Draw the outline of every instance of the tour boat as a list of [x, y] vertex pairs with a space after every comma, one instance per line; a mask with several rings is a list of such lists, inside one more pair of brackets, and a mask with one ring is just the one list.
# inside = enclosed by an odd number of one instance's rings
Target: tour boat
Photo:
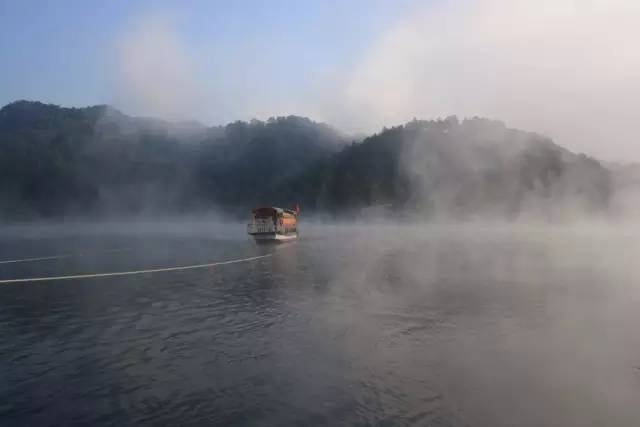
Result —
[[281, 242], [293, 240], [298, 237], [297, 220], [300, 211], [297, 205], [295, 210], [275, 207], [261, 207], [253, 209], [251, 219], [247, 226], [247, 231], [249, 235], [253, 236], [256, 241], [261, 242]]

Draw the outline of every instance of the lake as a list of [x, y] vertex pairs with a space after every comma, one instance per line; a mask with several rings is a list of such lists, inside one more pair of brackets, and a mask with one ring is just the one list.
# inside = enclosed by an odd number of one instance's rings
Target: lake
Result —
[[257, 245], [245, 237], [243, 224], [222, 227], [205, 223], [151, 222], [134, 224], [88, 224], [5, 228], [0, 234], [0, 280], [120, 272], [206, 264], [234, 260], [239, 262], [192, 269], [107, 277], [1, 284], [0, 294], [0, 426], [162, 426], [403, 425], [412, 426], [640, 426], [640, 232], [607, 227], [462, 226], [306, 225], [298, 241], [277, 246]]

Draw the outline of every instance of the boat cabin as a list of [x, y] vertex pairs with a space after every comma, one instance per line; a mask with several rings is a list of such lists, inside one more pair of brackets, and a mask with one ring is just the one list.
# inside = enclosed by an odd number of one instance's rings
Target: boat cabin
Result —
[[298, 210], [285, 209], [276, 207], [260, 207], [252, 210], [251, 218], [247, 226], [247, 232], [257, 240], [288, 240], [297, 238], [298, 232], [297, 224]]

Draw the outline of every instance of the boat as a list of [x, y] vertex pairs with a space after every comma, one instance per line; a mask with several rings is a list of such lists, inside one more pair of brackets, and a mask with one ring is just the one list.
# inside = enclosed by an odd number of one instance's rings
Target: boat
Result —
[[277, 207], [259, 207], [252, 210], [250, 222], [247, 225], [247, 233], [252, 236], [258, 242], [282, 242], [294, 240], [298, 238], [298, 218], [300, 210], [298, 205], [295, 209], [285, 209]]

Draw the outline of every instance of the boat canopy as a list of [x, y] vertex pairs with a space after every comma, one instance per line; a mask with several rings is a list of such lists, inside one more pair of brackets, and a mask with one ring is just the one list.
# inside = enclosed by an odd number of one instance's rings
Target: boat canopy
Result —
[[286, 214], [296, 216], [296, 212], [289, 209], [285, 209], [277, 207], [260, 207], [259, 208], [255, 208], [252, 212], [255, 218], [264, 218], [277, 216], [288, 215]]

